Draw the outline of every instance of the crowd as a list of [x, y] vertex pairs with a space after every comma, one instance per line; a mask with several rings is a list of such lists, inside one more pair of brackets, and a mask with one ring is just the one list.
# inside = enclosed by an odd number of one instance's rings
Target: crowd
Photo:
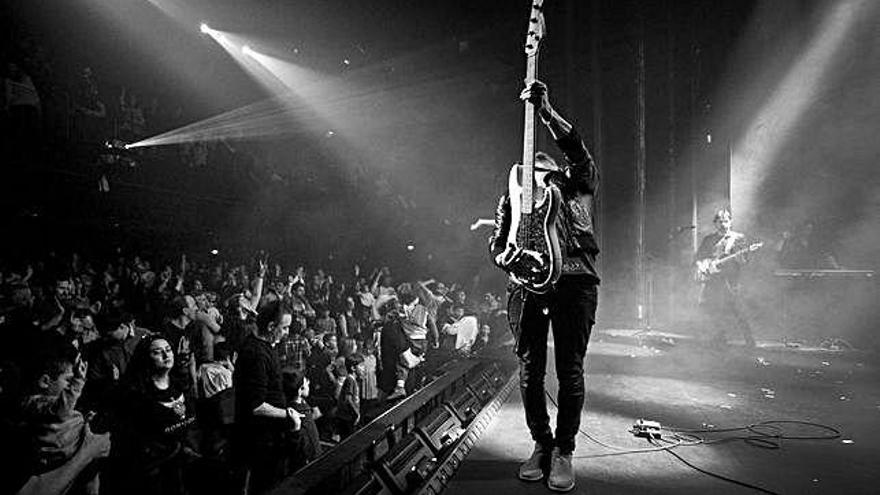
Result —
[[[4, 439], [0, 493], [95, 494], [237, 493], [244, 486], [257, 493], [306, 464], [424, 384], [436, 364], [478, 353], [489, 344], [490, 329], [506, 328], [506, 313], [495, 294], [473, 301], [458, 285], [432, 280], [397, 280], [386, 266], [367, 272], [355, 265], [344, 274], [280, 264], [258, 255], [241, 263], [215, 255], [205, 259], [164, 259], [115, 253], [111, 256], [50, 255], [25, 261], [0, 259], [0, 438]], [[140, 177], [145, 186], [167, 186], [160, 178], [211, 195], [209, 176], [221, 177], [215, 182], [238, 184], [214, 170], [182, 179], [179, 171], [230, 162], [232, 173], [252, 176], [254, 184], [274, 183], [257, 148], [245, 142], [186, 143], [169, 152], [158, 150], [119, 152], [120, 145], [104, 149], [104, 142], [128, 143], [189, 123], [181, 103], [160, 98], [147, 83], [138, 88], [74, 61], [62, 72], [37, 42], [17, 32], [15, 49], [3, 54], [0, 106], [0, 153], [9, 165], [4, 191], [9, 207], [26, 200], [20, 218], [38, 218], [37, 211], [54, 200], [43, 190], [49, 176], [67, 185], [55, 169], [96, 177], [100, 197], [110, 197], [111, 179], [136, 161], [151, 165], [153, 172]], [[386, 221], [416, 219], [412, 204], [393, 191], [386, 176], [380, 176], [374, 187], [359, 187], [355, 190], [378, 190]], [[100, 221], [125, 224], [112, 212]], [[293, 181], [280, 195], [290, 196], [293, 184], [309, 181]], [[374, 178], [374, 171], [357, 176]]]
[[[433, 280], [397, 281], [386, 266], [365, 274], [357, 265], [341, 277], [299, 266], [292, 270], [257, 257], [242, 265], [213, 258], [201, 263], [183, 256], [163, 265], [139, 256], [87, 260], [75, 254], [65, 259], [53, 255], [39, 262], [3, 265], [0, 274], [0, 414], [4, 449], [2, 493], [223, 493], [248, 483], [255, 493], [309, 462], [421, 385], [427, 363], [477, 353], [489, 342], [490, 328], [501, 328], [506, 317], [498, 298], [489, 294], [473, 305], [462, 289]], [[276, 412], [283, 420], [267, 430], [260, 425]]]

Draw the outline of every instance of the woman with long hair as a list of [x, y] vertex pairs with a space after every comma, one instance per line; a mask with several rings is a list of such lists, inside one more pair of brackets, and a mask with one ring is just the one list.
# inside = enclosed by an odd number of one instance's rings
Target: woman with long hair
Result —
[[194, 409], [185, 401], [184, 388], [170, 375], [174, 364], [174, 354], [169, 342], [160, 334], [152, 334], [145, 337], [138, 345], [123, 379], [123, 385], [117, 411], [116, 431], [113, 432], [114, 446], [113, 454], [125, 475], [118, 480], [125, 485], [118, 487], [129, 493], [156, 494], [176, 494], [187, 493], [183, 483], [185, 468], [196, 455], [188, 445], [188, 436], [195, 421]]

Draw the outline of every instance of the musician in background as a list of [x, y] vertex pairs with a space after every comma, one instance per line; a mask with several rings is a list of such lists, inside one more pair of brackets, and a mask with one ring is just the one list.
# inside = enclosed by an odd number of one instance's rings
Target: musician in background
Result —
[[[739, 283], [741, 269], [748, 261], [747, 254], [748, 248], [744, 234], [732, 230], [732, 213], [726, 209], [719, 209], [715, 214], [713, 221], [716, 231], [704, 237], [695, 257], [698, 268], [698, 278], [702, 277], [703, 288], [701, 292], [700, 303], [714, 332], [713, 343], [722, 346], [727, 344], [726, 332], [732, 326], [741, 333], [747, 347], [754, 347], [755, 343], [750, 326], [743, 314], [743, 307]], [[739, 251], [743, 253], [721, 264], [714, 266], [714, 262]], [[712, 265], [713, 269], [699, 270], [701, 266]]]
[[815, 225], [812, 221], [808, 220], [796, 228], [794, 232], [790, 234], [787, 232], [783, 234], [784, 241], [778, 255], [780, 268], [805, 270], [828, 269], [836, 270], [841, 268], [830, 248], [824, 243], [816, 233]]
[[[562, 195], [557, 229], [562, 247], [563, 267], [559, 280], [548, 292], [538, 295], [511, 284], [508, 296], [508, 318], [516, 339], [516, 353], [519, 359], [520, 386], [527, 424], [536, 447], [529, 459], [519, 467], [519, 479], [534, 481], [542, 479], [548, 463], [550, 467], [548, 485], [554, 491], [568, 491], [574, 488], [575, 479], [571, 464], [585, 396], [583, 364], [597, 306], [597, 288], [599, 280], [595, 266], [598, 249], [594, 236], [593, 219], [594, 197], [598, 183], [598, 170], [577, 132], [550, 104], [546, 85], [537, 81], [523, 89], [521, 99], [534, 103], [539, 116], [564, 154], [567, 162], [562, 168], [549, 156], [539, 152], [535, 159], [535, 181], [538, 186], [551, 183], [559, 187]], [[554, 336], [556, 367], [559, 384], [556, 430], [554, 439], [545, 402], [544, 380], [546, 367], [548, 328], [551, 321]], [[504, 269], [504, 253], [511, 223], [510, 197], [506, 194], [500, 198], [496, 212], [495, 228], [490, 240], [490, 252], [495, 264]]]

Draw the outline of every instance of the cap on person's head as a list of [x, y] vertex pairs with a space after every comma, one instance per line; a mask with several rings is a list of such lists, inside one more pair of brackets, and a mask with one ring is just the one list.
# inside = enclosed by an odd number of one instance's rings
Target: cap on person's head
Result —
[[540, 151], [535, 154], [535, 171], [542, 172], [557, 172], [561, 171], [561, 169], [553, 158], [545, 152]]

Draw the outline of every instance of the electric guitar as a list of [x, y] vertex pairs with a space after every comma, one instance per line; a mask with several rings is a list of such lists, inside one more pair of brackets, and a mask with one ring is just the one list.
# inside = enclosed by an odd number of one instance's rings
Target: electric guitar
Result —
[[[511, 222], [505, 250], [501, 255], [501, 262], [512, 281], [535, 293], [546, 293], [561, 275], [562, 259], [556, 224], [562, 196], [557, 186], [550, 184], [543, 184], [536, 189], [534, 172], [535, 152], [535, 105], [527, 100], [525, 106], [523, 152], [522, 165], [514, 164], [509, 173], [508, 188], [511, 210]], [[533, 0], [525, 46], [527, 63], [525, 81], [530, 84], [537, 79], [537, 71], [539, 47], [545, 33], [545, 26], [543, 14], [543, 0]]]
[[704, 283], [711, 279], [714, 275], [720, 273], [722, 266], [737, 257], [745, 253], [753, 252], [759, 249], [763, 246], [763, 242], [759, 242], [748, 245], [749, 246], [719, 258], [707, 258], [696, 261], [696, 269], [695, 278], [697, 282]]

